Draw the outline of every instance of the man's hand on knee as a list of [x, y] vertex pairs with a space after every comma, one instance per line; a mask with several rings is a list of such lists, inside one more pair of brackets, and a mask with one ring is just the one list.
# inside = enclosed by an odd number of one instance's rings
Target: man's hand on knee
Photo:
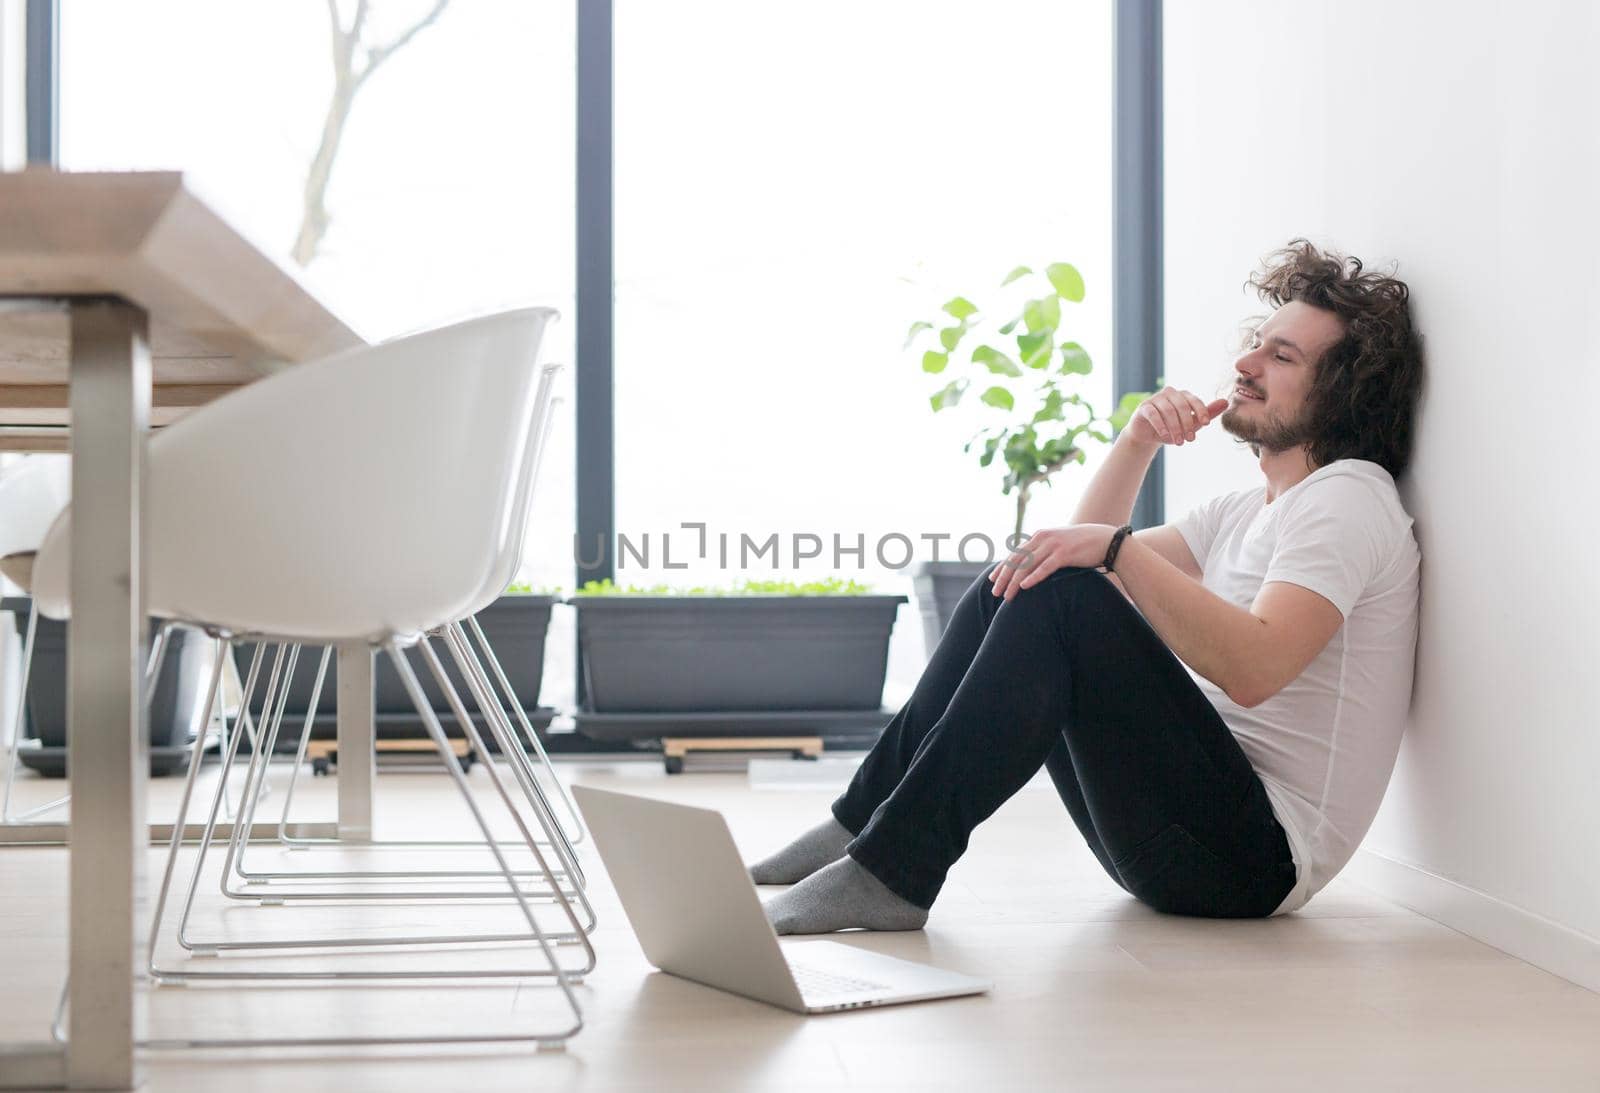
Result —
[[1103, 524], [1079, 524], [1061, 528], [1046, 529], [1034, 534], [990, 572], [993, 594], [1011, 600], [1022, 590], [1032, 587], [1058, 570], [1068, 567], [1097, 567], [1104, 561], [1116, 528]]

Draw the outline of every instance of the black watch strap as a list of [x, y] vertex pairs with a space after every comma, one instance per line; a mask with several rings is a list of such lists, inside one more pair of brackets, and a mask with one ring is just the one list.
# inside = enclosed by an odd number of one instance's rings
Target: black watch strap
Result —
[[1114, 571], [1114, 563], [1124, 540], [1133, 530], [1131, 526], [1126, 524], [1116, 530], [1110, 541], [1105, 559], [1102, 564], [1102, 568], [1108, 573]]

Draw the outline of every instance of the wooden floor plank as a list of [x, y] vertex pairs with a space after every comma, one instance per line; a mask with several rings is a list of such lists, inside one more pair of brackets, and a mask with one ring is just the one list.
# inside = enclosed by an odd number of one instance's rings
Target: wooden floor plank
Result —
[[[1039, 780], [979, 830], [922, 933], [839, 936], [864, 948], [986, 975], [997, 985], [988, 996], [806, 1019], [653, 972], [643, 958], [591, 849], [586, 852], [602, 922], [596, 937], [601, 966], [580, 989], [589, 1025], [563, 1054], [537, 1054], [526, 1048], [417, 1049], [402, 1053], [225, 1053], [152, 1056], [148, 1089], [498, 1090], [503, 1089], [795, 1090], [846, 1087], [881, 1089], [1308, 1090], [1595, 1090], [1600, 1084], [1600, 997], [1337, 880], [1301, 913], [1266, 921], [1206, 921], [1157, 915], [1135, 903], [1102, 875], [1046, 783]], [[374, 1028], [473, 1027], [494, 1023], [513, 1028], [551, 1011], [548, 987], [513, 984], [485, 990], [404, 989], [221, 991], [193, 987], [158, 991], [150, 1006], [156, 1032], [199, 1023], [215, 1029], [286, 1028], [298, 1021]], [[65, 858], [60, 850], [3, 847], [0, 851], [0, 1026], [22, 1039], [44, 1037], [64, 961]], [[663, 775], [658, 762], [563, 764], [570, 779], [724, 810], [745, 853], [762, 854], [824, 815], [829, 791], [754, 791], [741, 773]], [[449, 784], [440, 773], [406, 772], [379, 776], [379, 833], [413, 834], [452, 814]], [[197, 926], [247, 930], [351, 922], [344, 909], [239, 909], [202, 895]], [[308, 821], [331, 818], [337, 778], [308, 780], [296, 790], [297, 814]], [[388, 922], [488, 922], [504, 909], [412, 909], [386, 911]], [[166, 819], [179, 784], [166, 778], [152, 784], [151, 819]], [[27, 796], [57, 788], [32, 777], [21, 785]], [[487, 800], [489, 785], [480, 769], [472, 777]]]

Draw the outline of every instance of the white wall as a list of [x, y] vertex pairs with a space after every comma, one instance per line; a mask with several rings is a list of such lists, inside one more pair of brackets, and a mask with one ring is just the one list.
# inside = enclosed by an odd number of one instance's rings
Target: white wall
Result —
[[[1600, 189], [1600, 4], [1530, 0], [1520, 3], [1213, 0], [1165, 5], [1167, 381], [1200, 390], [1224, 377], [1238, 318], [1262, 310], [1238, 288], [1261, 254], [1300, 233], [1382, 265], [1398, 258], [1427, 342], [1428, 382], [1414, 467], [1402, 487], [1424, 556], [1421, 637], [1411, 722], [1386, 802], [1357, 862], [1364, 878], [1424, 911], [1600, 990], [1600, 585], [1594, 560], [1600, 445], [1600, 227], [1595, 208]], [[1259, 480], [1249, 453], [1221, 434], [1168, 453], [1167, 509], [1173, 517], [1205, 497]]]

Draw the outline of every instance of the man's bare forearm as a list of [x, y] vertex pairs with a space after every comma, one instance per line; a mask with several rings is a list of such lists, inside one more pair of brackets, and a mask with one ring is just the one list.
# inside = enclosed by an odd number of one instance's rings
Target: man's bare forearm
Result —
[[1248, 610], [1227, 601], [1182, 572], [1151, 548], [1136, 540], [1127, 541], [1115, 562], [1122, 592], [1130, 598], [1161, 639], [1183, 661], [1241, 705], [1250, 706], [1267, 696], [1256, 677], [1263, 664], [1272, 659], [1284, 642], [1274, 642], [1261, 619]]
[[1096, 523], [1118, 526], [1128, 523], [1140, 488], [1161, 445], [1142, 444], [1134, 441], [1125, 430], [1116, 440], [1111, 451], [1083, 494], [1071, 520], [1073, 524]]

